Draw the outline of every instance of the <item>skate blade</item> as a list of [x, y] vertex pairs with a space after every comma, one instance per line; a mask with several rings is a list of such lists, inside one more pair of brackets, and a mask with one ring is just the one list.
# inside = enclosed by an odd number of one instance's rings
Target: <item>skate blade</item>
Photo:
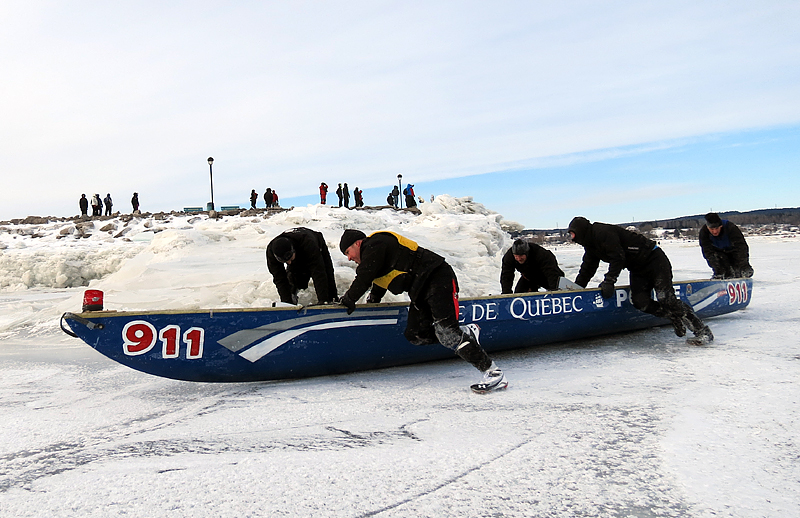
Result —
[[483, 384], [475, 384], [470, 387], [473, 392], [477, 394], [486, 394], [486, 393], [498, 391], [506, 389], [508, 385], [508, 381], [504, 381], [493, 387], [488, 387]]

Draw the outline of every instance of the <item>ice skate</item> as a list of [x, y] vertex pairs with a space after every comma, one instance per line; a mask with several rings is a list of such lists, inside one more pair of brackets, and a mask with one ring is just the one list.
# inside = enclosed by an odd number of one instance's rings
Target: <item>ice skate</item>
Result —
[[682, 320], [686, 328], [692, 331], [694, 335], [686, 340], [687, 344], [692, 345], [704, 345], [713, 341], [714, 337], [709, 327], [702, 322], [694, 313], [683, 317]]
[[471, 390], [476, 393], [481, 394], [505, 389], [508, 385], [503, 372], [493, 361], [491, 367], [483, 373], [483, 380], [479, 383], [471, 385]]
[[714, 337], [713, 334], [708, 326], [704, 326], [699, 330], [694, 332], [695, 336], [690, 338], [686, 340], [687, 344], [697, 346], [701, 345], [705, 345], [713, 341]]

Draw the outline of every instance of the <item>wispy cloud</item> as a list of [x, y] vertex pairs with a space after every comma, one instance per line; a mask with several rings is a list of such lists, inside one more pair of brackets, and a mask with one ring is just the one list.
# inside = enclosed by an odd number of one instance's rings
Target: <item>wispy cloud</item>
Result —
[[[676, 2], [665, 4], [570, 2], [395, 2], [194, 3], [180, 2], [37, 4], [11, 1], [0, 7], [7, 29], [0, 38], [0, 60], [6, 80], [2, 86], [0, 131], [7, 182], [0, 196], [0, 218], [39, 212], [74, 213], [80, 191], [140, 192], [149, 207], [166, 209], [206, 200], [206, 156], [217, 158], [219, 196], [233, 198], [270, 185], [286, 195], [306, 193], [321, 180], [344, 178], [365, 188], [388, 184], [397, 173], [412, 173], [431, 181], [502, 170], [550, 166], [602, 159], [615, 153], [640, 153], [701, 135], [800, 122], [799, 9], [797, 2], [744, 3]], [[28, 197], [32, 180], [37, 185], [37, 199]]]

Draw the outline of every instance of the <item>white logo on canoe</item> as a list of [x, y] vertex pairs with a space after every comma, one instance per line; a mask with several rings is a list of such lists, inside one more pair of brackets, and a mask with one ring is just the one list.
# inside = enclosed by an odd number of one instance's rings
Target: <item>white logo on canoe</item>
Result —
[[331, 319], [331, 315], [322, 314], [289, 319], [271, 323], [257, 328], [238, 331], [218, 341], [219, 344], [251, 362], [255, 362], [291, 340], [310, 332], [351, 327], [391, 325], [397, 324], [400, 310], [389, 310], [387, 311], [372, 311], [362, 317], [348, 318], [341, 320]]

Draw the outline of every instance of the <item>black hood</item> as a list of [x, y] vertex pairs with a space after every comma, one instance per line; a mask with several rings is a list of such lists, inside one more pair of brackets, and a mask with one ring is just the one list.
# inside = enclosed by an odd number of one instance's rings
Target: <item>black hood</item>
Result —
[[581, 216], [573, 218], [569, 225], [568, 230], [576, 235], [573, 241], [581, 245], [585, 244], [587, 239], [591, 233], [591, 222], [587, 219]]

